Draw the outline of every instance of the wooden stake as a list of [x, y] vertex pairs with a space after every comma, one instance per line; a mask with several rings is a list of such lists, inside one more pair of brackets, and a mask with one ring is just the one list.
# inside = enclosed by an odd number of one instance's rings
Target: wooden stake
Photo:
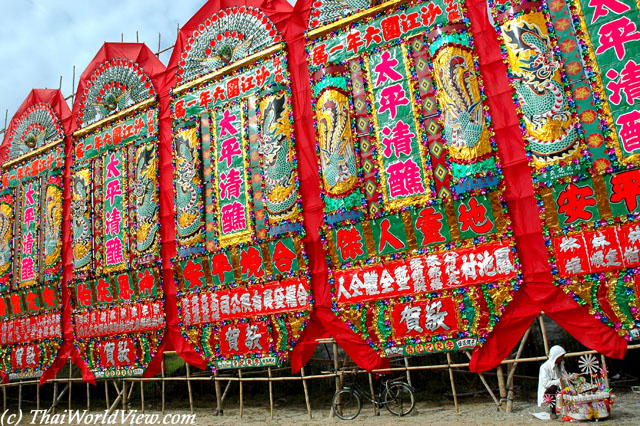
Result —
[[240, 418], [242, 418], [243, 414], [243, 391], [242, 372], [240, 368], [238, 371], [238, 376], [240, 380], [239, 383], [239, 394], [240, 412]]
[[90, 411], [90, 386], [88, 382], [86, 385], [87, 404], [87, 411]]
[[187, 381], [188, 393], [190, 408], [190, 413], [193, 414], [193, 401], [191, 384], [190, 379], [190, 368], [188, 363], [185, 363]]
[[451, 356], [450, 352], [447, 352], [447, 362], [449, 366], [449, 373], [452, 390], [454, 400], [454, 404], [456, 412], [457, 414], [459, 411], [457, 396], [454, 379], [453, 370], [451, 367]]
[[40, 386], [38, 383], [36, 386], [36, 410], [39, 410], [40, 408]]
[[121, 392], [117, 387], [114, 381], [114, 387], [115, 387], [118, 392], [118, 395], [111, 406], [109, 407], [105, 416], [106, 417], [110, 416], [113, 412], [120, 401], [125, 397], [125, 393], [126, 391], [124, 385]]
[[22, 384], [19, 384], [18, 389], [18, 411], [21, 411], [22, 407], [21, 408], [22, 402]]
[[68, 384], [64, 387], [62, 391], [56, 397], [57, 388], [56, 384], [58, 383], [54, 381], [54, 397], [52, 405], [46, 412], [46, 414], [55, 414], [56, 409], [57, 405], [62, 399], [69, 388]]
[[309, 417], [309, 419], [312, 419], [312, 415], [309, 397], [307, 385], [304, 373], [304, 367], [302, 367], [301, 370], [301, 374], [303, 385], [304, 392], [305, 396], [305, 400]]
[[541, 334], [542, 334], [545, 353], [548, 358], [549, 354], [549, 346], [546, 332], [546, 328], [544, 322], [543, 312], [541, 312], [541, 313], [538, 317], [539, 325], [541, 330]]
[[127, 395], [126, 391], [127, 387], [127, 382], [123, 380], [122, 381], [122, 389], [123, 395], [121, 399], [122, 403], [122, 409], [124, 412], [127, 408]]
[[272, 380], [271, 382], [272, 374], [271, 367], [268, 367], [268, 373], [269, 383], [268, 381], [269, 389], [270, 411], [271, 420], [273, 420], [274, 416], [273, 415], [273, 397]]
[[[220, 416], [223, 415], [222, 402], [222, 398], [220, 385], [220, 381], [215, 379], [216, 378], [218, 377], [218, 372], [217, 369], [214, 373], [214, 383], [215, 388], [217, 405], [216, 410], [216, 415]], [[229, 384], [231, 383], [230, 381]]]
[[378, 416], [379, 415], [375, 400], [375, 394], [374, 390], [373, 383], [372, 373], [368, 372], [368, 377], [370, 389], [371, 394], [374, 401], [372, 401], [374, 416]]

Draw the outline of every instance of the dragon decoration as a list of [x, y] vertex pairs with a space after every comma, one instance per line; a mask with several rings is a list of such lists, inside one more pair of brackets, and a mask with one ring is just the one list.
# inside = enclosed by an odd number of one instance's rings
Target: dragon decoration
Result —
[[265, 185], [265, 203], [269, 216], [269, 220], [273, 223], [277, 223], [283, 220], [295, 218], [297, 212], [296, 207], [297, 195], [293, 159], [293, 154], [288, 105], [284, 92], [277, 95], [272, 95], [265, 98], [261, 101], [262, 120], [262, 130], [259, 147], [259, 152], [263, 157], [263, 165]]
[[72, 217], [72, 231], [74, 244], [73, 251], [73, 259], [74, 269], [79, 270], [88, 268], [90, 266], [92, 253], [90, 204], [91, 196], [91, 173], [89, 169], [84, 169], [76, 172], [72, 178], [72, 199], [71, 203]]
[[550, 44], [548, 34], [534, 22], [528, 22], [521, 18], [505, 22], [502, 28], [505, 44], [508, 50], [515, 88], [528, 132], [527, 137], [533, 155], [541, 160], [558, 160], [572, 154], [577, 146], [578, 132], [573, 122], [559, 71], [562, 65], [556, 59]]
[[157, 149], [155, 145], [143, 145], [137, 149], [135, 168], [135, 178], [132, 185], [133, 195], [135, 198], [136, 220], [136, 251], [141, 255], [156, 253], [159, 236], [159, 207], [156, 190], [158, 182], [157, 175]]
[[200, 182], [200, 178], [197, 173], [196, 154], [198, 148], [197, 133], [197, 129], [193, 128], [179, 133], [175, 141], [176, 163], [176, 171], [175, 175], [176, 181], [177, 231], [177, 237], [181, 244], [188, 245], [194, 244], [202, 240], [200, 229], [202, 225], [201, 205], [198, 188]]

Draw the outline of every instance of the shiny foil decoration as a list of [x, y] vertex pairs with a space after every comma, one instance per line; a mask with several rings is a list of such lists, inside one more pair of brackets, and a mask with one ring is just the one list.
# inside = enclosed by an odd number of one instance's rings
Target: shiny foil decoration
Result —
[[348, 99], [342, 92], [334, 89], [327, 89], [318, 98], [316, 110], [316, 118], [318, 125], [319, 144], [322, 169], [322, 178], [325, 189], [330, 195], [340, 195], [348, 192], [358, 183], [355, 153], [352, 138]]
[[501, 26], [503, 40], [507, 50], [507, 58], [526, 127], [526, 137], [537, 168], [559, 160], [571, 158], [578, 154], [579, 140], [577, 125], [571, 114], [560, 74], [561, 64], [554, 56], [553, 48], [550, 43], [544, 15], [540, 12], [535, 11], [513, 19], [505, 20]]

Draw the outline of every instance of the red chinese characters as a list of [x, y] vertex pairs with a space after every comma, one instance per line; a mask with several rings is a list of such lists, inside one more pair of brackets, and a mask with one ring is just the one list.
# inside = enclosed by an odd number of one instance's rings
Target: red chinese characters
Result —
[[593, 189], [589, 186], [579, 187], [572, 183], [565, 187], [563, 191], [559, 194], [557, 201], [559, 213], [566, 215], [567, 219], [564, 221], [567, 223], [571, 223], [577, 220], [582, 220], [587, 221], [592, 219], [593, 214], [587, 210], [587, 207], [596, 205]]

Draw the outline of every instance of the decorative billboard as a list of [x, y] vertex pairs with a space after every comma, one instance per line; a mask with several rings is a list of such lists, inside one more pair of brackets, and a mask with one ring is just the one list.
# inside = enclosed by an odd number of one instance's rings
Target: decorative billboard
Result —
[[63, 341], [61, 292], [62, 252], [62, 202], [65, 128], [68, 124], [70, 111], [58, 90], [34, 90], [24, 102], [9, 125], [2, 147], [2, 187], [0, 191], [0, 371], [11, 380], [38, 377], [53, 365]]
[[77, 128], [74, 133], [71, 178], [71, 225], [73, 256], [73, 276], [69, 283], [73, 304], [74, 342], [87, 368], [98, 378], [141, 376], [157, 352], [166, 328], [162, 283], [161, 279], [158, 158], [159, 110], [157, 84], [164, 67], [144, 45], [106, 43], [81, 78], [74, 108]]
[[503, 197], [504, 185], [482, 81], [474, 57], [473, 36], [469, 33], [464, 5], [456, 1], [352, 5], [367, 9], [331, 23], [340, 14], [328, 13], [330, 3], [315, 2], [311, 18], [326, 25], [307, 31], [307, 49], [317, 133], [317, 154], [322, 183], [325, 216], [322, 233], [329, 259], [334, 313], [374, 349], [388, 356], [407, 355], [472, 348], [484, 342], [522, 281], [507, 209]]
[[491, 8], [496, 28], [502, 42], [504, 60], [509, 70], [531, 167], [534, 172], [534, 180], [554, 282], [570, 297], [583, 306], [595, 317], [627, 339], [640, 338], [640, 307], [635, 269], [640, 265], [640, 231], [637, 201], [640, 172], [637, 168], [640, 150], [636, 133], [640, 113], [635, 103], [632, 73], [640, 46], [638, 5], [634, 2], [620, 1], [586, 2], [555, 0], [551, 2], [493, 2]]
[[[275, 26], [263, 12], [253, 7], [241, 6], [208, 12], [202, 22], [193, 20], [186, 26], [198, 28], [185, 36], [181, 50], [173, 51], [177, 68], [171, 103], [173, 139], [176, 252], [174, 264], [181, 334], [211, 369], [279, 365], [284, 362], [307, 322], [311, 308], [310, 279], [302, 239], [305, 235], [300, 208], [297, 162], [294, 150], [292, 100], [286, 54]], [[204, 8], [194, 19], [204, 15]]]

